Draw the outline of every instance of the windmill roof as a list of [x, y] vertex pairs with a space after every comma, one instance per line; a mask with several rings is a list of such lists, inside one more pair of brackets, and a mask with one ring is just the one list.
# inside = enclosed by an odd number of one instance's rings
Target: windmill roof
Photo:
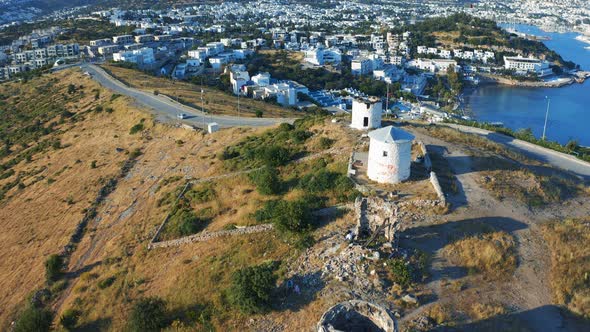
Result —
[[388, 143], [411, 141], [415, 139], [413, 135], [401, 129], [391, 126], [386, 127], [382, 128], [369, 132], [368, 136], [372, 139], [374, 139], [381, 142]]

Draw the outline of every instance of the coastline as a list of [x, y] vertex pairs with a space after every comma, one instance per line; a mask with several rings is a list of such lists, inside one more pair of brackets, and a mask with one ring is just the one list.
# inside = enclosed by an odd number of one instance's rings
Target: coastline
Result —
[[590, 36], [582, 35], [578, 35], [575, 39], [582, 42], [590, 45]]
[[519, 87], [527, 87], [550, 88], [558, 88], [571, 85], [571, 84], [578, 83], [582, 84], [589, 76], [590, 78], [590, 73], [586, 72], [582, 72], [578, 75], [577, 73], [575, 76], [561, 77], [552, 81], [520, 81], [496, 75], [486, 74], [480, 74], [480, 79], [481, 83], [486, 84], [496, 84]]

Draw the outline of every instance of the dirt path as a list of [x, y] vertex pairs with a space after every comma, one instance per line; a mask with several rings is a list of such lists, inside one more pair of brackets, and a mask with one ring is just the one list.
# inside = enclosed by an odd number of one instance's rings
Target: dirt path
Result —
[[[449, 222], [478, 218], [485, 221], [492, 217], [501, 220], [513, 220], [526, 226], [515, 229], [508, 223], [494, 225], [512, 234], [516, 238], [519, 264], [510, 281], [498, 287], [499, 297], [504, 299], [505, 303], [522, 313], [521, 318], [535, 331], [565, 331], [565, 322], [558, 309], [552, 303], [548, 276], [549, 264], [548, 251], [538, 231], [538, 223], [543, 221], [526, 207], [514, 202], [507, 201], [499, 202], [477, 183], [476, 179], [479, 175], [475, 174], [469, 154], [456, 145], [416, 133], [418, 139], [423, 140], [429, 149], [441, 154], [447, 159], [459, 183], [459, 193], [447, 198], [453, 206], [453, 211], [442, 220]], [[438, 299], [403, 318], [402, 321], [409, 321], [423, 312], [431, 305], [447, 299], [442, 298], [441, 279], [454, 280], [455, 276], [449, 275], [453, 270], [442, 253], [441, 237], [453, 230], [448, 227], [441, 227], [439, 239], [429, 245], [434, 249], [431, 271], [432, 279], [426, 286], [434, 291]]]

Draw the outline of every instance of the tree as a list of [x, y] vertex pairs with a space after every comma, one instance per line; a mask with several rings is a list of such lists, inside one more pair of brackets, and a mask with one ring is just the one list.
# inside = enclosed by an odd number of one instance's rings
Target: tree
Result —
[[255, 184], [257, 189], [260, 194], [267, 195], [272, 195], [277, 194], [280, 190], [281, 184], [276, 169], [272, 167], [265, 167], [261, 169], [253, 172], [252, 172], [249, 177], [251, 181]]
[[309, 212], [315, 202], [317, 204], [317, 199], [300, 199], [296, 201], [275, 200], [266, 202], [263, 208], [259, 210], [255, 213], [256, 220], [261, 222], [265, 221], [273, 223], [279, 232], [287, 235], [302, 234], [308, 232], [311, 228], [311, 213]]
[[14, 326], [14, 332], [40, 332], [49, 331], [50, 329], [53, 317], [52, 313], [48, 309], [39, 308], [32, 306], [30, 306], [21, 313]]
[[60, 318], [60, 323], [67, 331], [71, 331], [75, 328], [77, 323], [80, 316], [80, 312], [78, 310], [72, 309], [68, 309], [63, 312], [63, 313]]
[[234, 272], [231, 278], [232, 282], [231, 286], [228, 292], [228, 298], [231, 304], [244, 313], [259, 313], [267, 311], [270, 306], [271, 293], [276, 284], [276, 277], [273, 272], [273, 268], [271, 264], [266, 263], [260, 265], [243, 268]]
[[49, 256], [45, 263], [46, 272], [46, 276], [47, 280], [51, 282], [57, 280], [61, 275], [62, 271], [63, 261], [62, 257], [56, 254], [54, 254]]
[[261, 154], [261, 158], [264, 163], [268, 166], [275, 167], [280, 166], [285, 164], [289, 161], [290, 157], [289, 150], [283, 147], [274, 145], [267, 148], [262, 149]]
[[134, 305], [132, 309], [131, 314], [129, 317], [129, 330], [135, 332], [142, 332], [159, 331], [166, 326], [166, 316], [165, 303], [162, 299], [155, 297], [139, 299]]
[[572, 151], [576, 151], [578, 147], [578, 141], [576, 140], [569, 140], [565, 146], [567, 150]]

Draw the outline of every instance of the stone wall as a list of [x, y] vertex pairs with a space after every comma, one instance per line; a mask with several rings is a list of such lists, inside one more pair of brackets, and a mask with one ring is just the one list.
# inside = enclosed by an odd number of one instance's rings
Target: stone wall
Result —
[[351, 300], [337, 304], [329, 309], [323, 314], [318, 323], [318, 332], [355, 331], [372, 331], [396, 332], [398, 331], [396, 322], [392, 314], [385, 308], [369, 302], [357, 300]]
[[399, 227], [399, 222], [397, 216], [398, 207], [396, 203], [377, 197], [368, 197], [364, 198], [358, 197], [355, 201], [354, 206], [356, 214], [357, 222], [356, 228], [354, 232], [357, 240], [363, 239], [368, 240], [376, 231], [383, 232], [387, 240], [392, 242], [395, 245], [397, 241], [397, 231]]
[[418, 145], [422, 154], [424, 161], [424, 166], [428, 172], [432, 170], [432, 163], [428, 153], [425, 145], [422, 141], [418, 141]]
[[263, 224], [259, 225], [228, 230], [224, 230], [215, 232], [204, 232], [184, 237], [177, 239], [166, 241], [156, 242], [152, 242], [148, 245], [148, 249], [163, 248], [179, 246], [184, 244], [200, 242], [207, 241], [216, 238], [227, 236], [231, 236], [249, 234], [269, 231], [274, 228], [272, 224]]
[[442, 204], [446, 204], [446, 199], [443, 191], [441, 186], [440, 185], [438, 178], [435, 172], [431, 172], [430, 175], [430, 181], [439, 199], [442, 203]]

